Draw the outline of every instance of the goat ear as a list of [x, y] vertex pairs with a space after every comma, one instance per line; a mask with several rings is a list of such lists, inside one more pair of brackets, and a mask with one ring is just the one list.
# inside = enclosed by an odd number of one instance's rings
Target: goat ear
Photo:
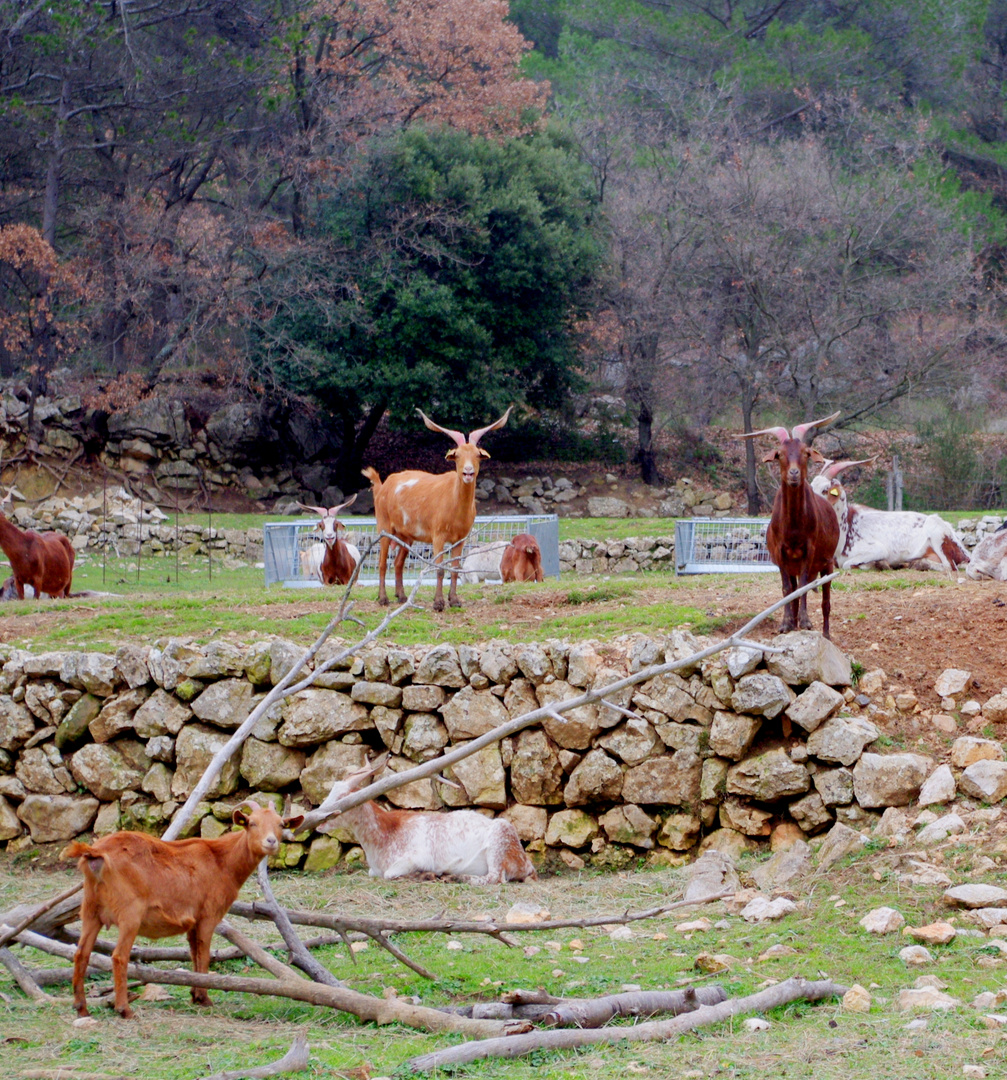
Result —
[[247, 826], [248, 822], [248, 816], [243, 808], [237, 806], [232, 813], [232, 823], [238, 825]]
[[287, 816], [282, 819], [283, 826], [292, 830], [296, 830], [298, 826], [304, 821], [304, 815]]
[[454, 460], [457, 455], [457, 447], [449, 450], [445, 455], [447, 460]]
[[812, 447], [808, 451], [808, 455], [810, 460], [821, 463], [826, 460], [822, 454], [816, 449]]
[[492, 456], [484, 449], [479, 446], [479, 454], [481, 458], [489, 459]]
[[762, 459], [763, 463], [768, 463], [777, 460], [778, 456], [778, 450], [774, 450], [767, 453]]

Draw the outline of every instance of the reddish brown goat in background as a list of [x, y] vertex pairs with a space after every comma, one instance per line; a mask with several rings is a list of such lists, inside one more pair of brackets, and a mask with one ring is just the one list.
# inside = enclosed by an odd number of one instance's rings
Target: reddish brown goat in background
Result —
[[[239, 806], [232, 814], [232, 821], [245, 827], [214, 839], [192, 838], [167, 842], [138, 832], [118, 832], [89, 845], [74, 841], [63, 850], [62, 858], [76, 858], [85, 879], [81, 909], [81, 934], [75, 956], [73, 975], [74, 1004], [79, 1016], [89, 1016], [85, 998], [84, 981], [88, 961], [101, 927], [118, 925], [120, 935], [112, 956], [116, 1011], [125, 1019], [134, 1016], [128, 1002], [126, 974], [130, 950], [138, 934], [155, 939], [186, 933], [195, 972], [208, 973], [211, 936], [236, 898], [241, 887], [263, 857], [278, 852], [284, 827], [297, 828], [303, 816], [281, 819], [274, 809], [250, 801], [247, 815]], [[210, 1005], [206, 988], [192, 987], [191, 994], [194, 1004]]]
[[[0, 511], [0, 547], [9, 560], [13, 574], [14, 591], [18, 599], [24, 600], [24, 584], [32, 585], [36, 599], [45, 593], [52, 597], [69, 597], [75, 556], [75, 552], [68, 538], [59, 532], [41, 534], [31, 530], [22, 531]], [[6, 506], [10, 497], [9, 493], [0, 506]]]
[[[782, 426], [748, 433], [738, 437], [748, 438], [763, 434], [774, 434], [780, 441], [780, 447], [764, 457], [765, 462], [777, 461], [780, 469], [780, 486], [776, 494], [766, 540], [770, 556], [780, 570], [784, 596], [822, 575], [829, 575], [835, 568], [835, 558], [839, 537], [839, 522], [829, 502], [814, 492], [807, 480], [808, 460], [823, 462], [823, 456], [805, 443], [804, 437], [811, 428], [831, 422], [839, 416], [838, 412], [831, 417], [796, 426], [792, 435]], [[807, 613], [807, 592], [786, 606], [781, 632], [786, 633], [798, 628], [811, 629], [811, 623]], [[823, 583], [822, 591], [823, 635], [829, 639], [829, 620], [831, 605], [831, 583]]]
[[[457, 596], [458, 564], [461, 543], [471, 531], [475, 518], [475, 484], [482, 458], [489, 458], [489, 453], [477, 445], [482, 435], [504, 426], [512, 409], [511, 405], [500, 419], [488, 426], [471, 432], [467, 440], [461, 432], [441, 427], [429, 419], [421, 410], [417, 411], [429, 429], [449, 436], [457, 444], [445, 456], [455, 464], [455, 472], [433, 474], [415, 469], [391, 474], [382, 482], [378, 473], [370, 466], [361, 471], [372, 483], [378, 534], [391, 534], [399, 542], [394, 561], [396, 598], [399, 603], [405, 603], [403, 572], [409, 545], [418, 542], [430, 543], [438, 567], [433, 610], [444, 611], [443, 587], [445, 548], [452, 567], [448, 601], [451, 606], [461, 606]], [[386, 535], [380, 537], [378, 566], [379, 586], [378, 602], [383, 605], [389, 603], [384, 585], [390, 541]]]
[[533, 535], [525, 533], [514, 537], [503, 551], [500, 567], [502, 582], [544, 582], [544, 577], [541, 561], [541, 551], [537, 541]]

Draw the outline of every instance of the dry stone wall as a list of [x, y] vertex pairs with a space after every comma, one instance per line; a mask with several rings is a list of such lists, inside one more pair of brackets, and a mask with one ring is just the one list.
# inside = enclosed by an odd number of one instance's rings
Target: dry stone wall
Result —
[[[851, 661], [815, 631], [779, 636], [765, 653], [756, 646], [732, 649], [676, 674], [661, 675], [487, 747], [437, 777], [413, 782], [387, 795], [399, 807], [429, 810], [466, 806], [509, 817], [536, 858], [560, 858], [568, 865], [621, 865], [641, 856], [664, 861], [682, 858], [699, 844], [733, 850], [759, 844], [781, 825], [811, 835], [837, 822], [856, 826], [888, 807], [909, 804], [936, 770], [924, 754], [873, 752], [881, 731], [869, 717], [879, 706], [851, 689]], [[304, 652], [281, 638], [241, 646], [223, 641], [201, 645], [168, 638], [148, 647], [127, 644], [114, 653], [5, 651], [0, 676], [0, 843], [10, 852], [121, 827], [161, 832], [231, 733]], [[664, 640], [632, 636], [610, 644], [561, 642], [411, 648], [375, 647], [318, 678], [318, 684], [280, 701], [258, 724], [238, 757], [228, 764], [190, 827], [206, 837], [225, 831], [234, 804], [249, 794], [308, 807], [322, 802], [332, 783], [384, 748], [391, 752], [389, 767], [398, 772], [481, 735], [511, 718], [664, 661], [691, 657], [704, 643], [677, 630]], [[283, 863], [315, 869], [334, 864], [353, 839], [332, 822], [283, 850]], [[974, 785], [1001, 780], [1007, 764], [973, 760]]]

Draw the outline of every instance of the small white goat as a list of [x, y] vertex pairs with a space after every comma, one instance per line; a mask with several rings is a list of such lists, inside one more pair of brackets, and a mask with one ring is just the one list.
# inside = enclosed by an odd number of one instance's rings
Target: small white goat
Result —
[[[370, 875], [389, 879], [421, 874], [451, 875], [476, 885], [495, 884], [510, 880], [537, 879], [537, 872], [522, 847], [517, 830], [504, 818], [489, 818], [475, 811], [462, 809], [440, 812], [386, 810], [372, 800], [339, 815], [334, 821], [350, 828], [366, 855]], [[349, 775], [331, 788], [329, 798], [359, 790], [384, 763], [385, 758]]]
[[871, 458], [858, 461], [841, 461], [827, 464], [823, 472], [812, 481], [812, 489], [827, 499], [836, 512], [840, 527], [840, 536], [836, 554], [836, 563], [845, 568], [876, 566], [883, 569], [890, 569], [923, 560], [936, 559], [949, 574], [960, 565], [969, 562], [969, 557], [952, 526], [936, 514], [927, 515], [910, 511], [882, 511], [849, 502], [845, 489], [836, 477], [846, 469], [875, 460]]
[[505, 541], [472, 544], [461, 562], [461, 576], [464, 581], [478, 582], [493, 578], [500, 578], [500, 572], [502, 556], [507, 545]]

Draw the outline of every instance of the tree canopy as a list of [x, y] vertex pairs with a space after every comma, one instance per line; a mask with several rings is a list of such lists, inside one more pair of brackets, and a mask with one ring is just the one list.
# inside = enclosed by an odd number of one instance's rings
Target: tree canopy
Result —
[[341, 481], [353, 482], [368, 436], [386, 408], [395, 421], [411, 420], [418, 405], [452, 427], [473, 429], [515, 402], [556, 409], [578, 383], [575, 323], [586, 310], [603, 251], [594, 223], [595, 204], [589, 175], [563, 140], [549, 131], [504, 143], [449, 130], [414, 129], [378, 145], [319, 200], [317, 257], [304, 269], [306, 284], [276, 304], [273, 318], [260, 320], [260, 361], [276, 382], [308, 395], [341, 420], [344, 439]]

